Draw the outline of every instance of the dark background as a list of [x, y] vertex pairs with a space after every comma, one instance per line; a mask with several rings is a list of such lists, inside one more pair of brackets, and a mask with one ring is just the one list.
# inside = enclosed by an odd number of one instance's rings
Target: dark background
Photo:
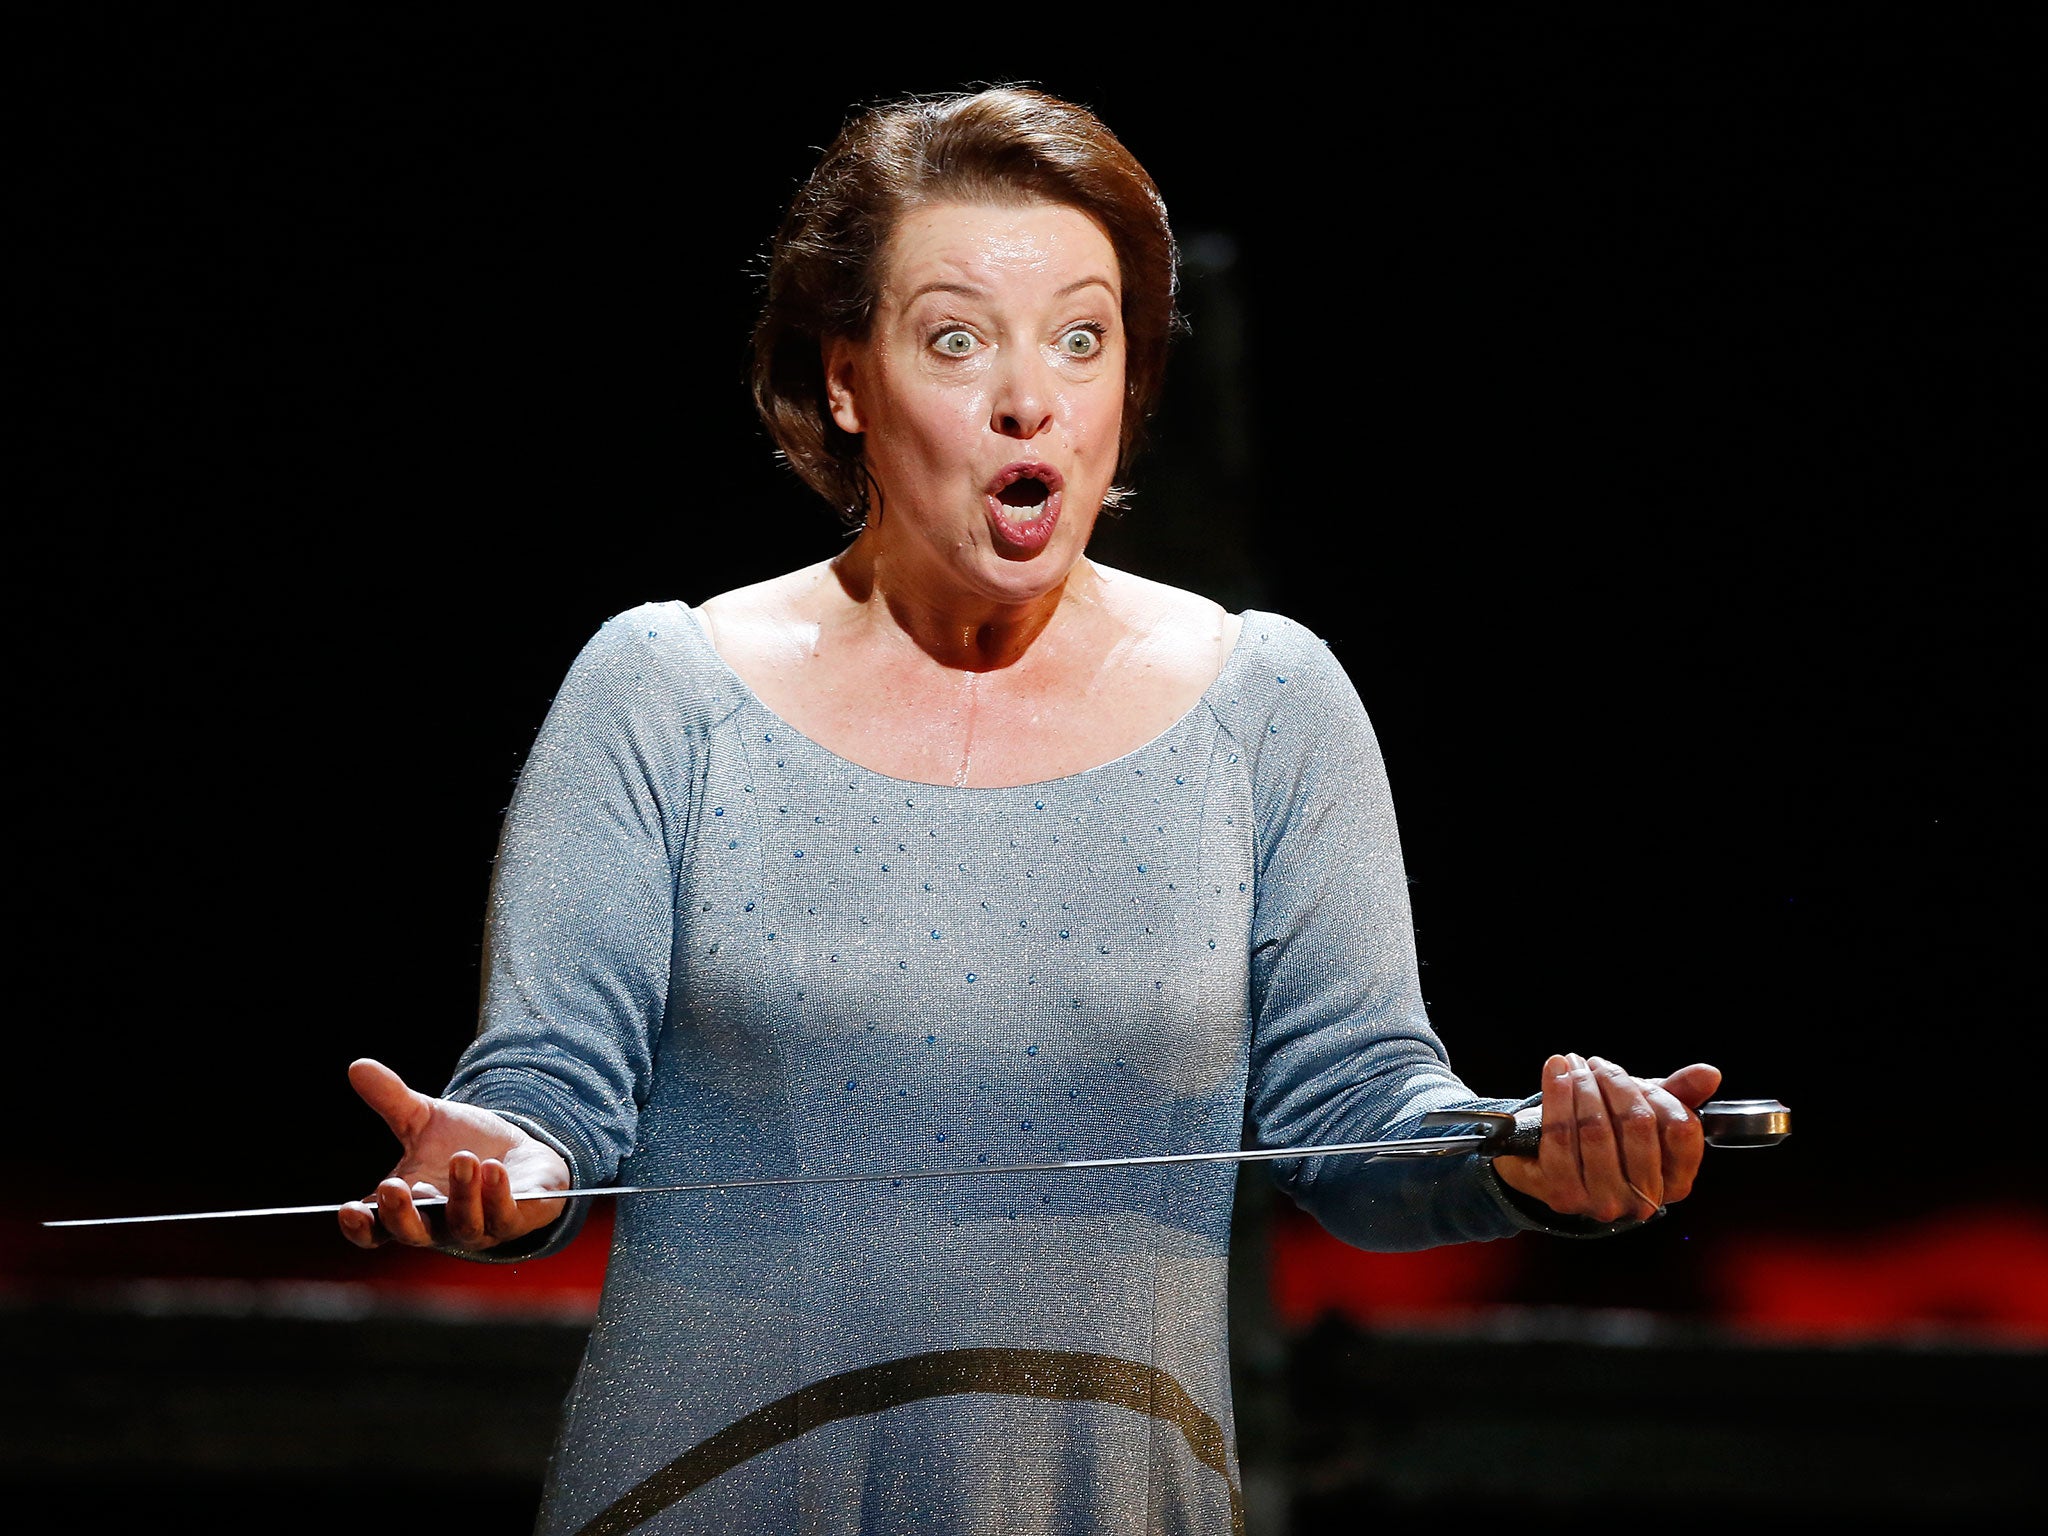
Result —
[[388, 1139], [342, 1078], [361, 1053], [435, 1086], [473, 1030], [480, 917], [500, 810], [561, 672], [598, 622], [646, 598], [701, 598], [832, 553], [837, 523], [773, 461], [742, 386], [761, 252], [794, 186], [855, 101], [1021, 78], [1094, 105], [1156, 176], [1187, 252], [1190, 320], [1133, 509], [1099, 536], [1103, 559], [1303, 620], [1330, 640], [1371, 710], [1393, 773], [1433, 1016], [1468, 1081], [1520, 1094], [1550, 1049], [1607, 1053], [1644, 1073], [1711, 1059], [1736, 1093], [1786, 1099], [1800, 1133], [1775, 1154], [1714, 1156], [1699, 1196], [1639, 1240], [1523, 1255], [1501, 1301], [1727, 1320], [1714, 1254], [1779, 1241], [1854, 1262], [1950, 1229], [2036, 1235], [2001, 1303], [1969, 1279], [2016, 1261], [1951, 1246], [1940, 1297], [1900, 1303], [1882, 1329], [2041, 1336], [2034, 969], [2042, 918], [2027, 666], [2040, 479], [2039, 32], [1866, 7], [1823, 19], [1733, 23], [1571, 15], [1339, 30], [1259, 44], [1193, 34], [1048, 52], [1016, 43], [811, 55], [770, 34], [714, 49], [683, 25], [393, 19], [179, 28], [91, 22], [33, 36], [13, 67], [35, 112], [22, 210], [26, 487], [13, 501], [16, 643], [28, 708], [19, 747], [17, 1095], [28, 1104], [0, 1278], [38, 1306], [124, 1276], [351, 1275], [358, 1260], [309, 1227], [43, 1236], [29, 1218], [346, 1198], [389, 1164]]

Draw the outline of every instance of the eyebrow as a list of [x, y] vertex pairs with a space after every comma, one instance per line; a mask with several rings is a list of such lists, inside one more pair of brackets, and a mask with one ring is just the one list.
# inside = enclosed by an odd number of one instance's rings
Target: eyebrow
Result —
[[1078, 280], [1061, 289], [1056, 296], [1063, 298], [1091, 285], [1099, 286], [1110, 292], [1112, 297], [1116, 297], [1114, 287], [1106, 278], [1099, 276], [1089, 276]]
[[[906, 308], [928, 293], [937, 292], [953, 293], [976, 298], [984, 296], [988, 290], [978, 285], [944, 280], [936, 280], [922, 285], [907, 296], [903, 302]], [[1055, 296], [1062, 299], [1088, 286], [1100, 286], [1115, 296], [1115, 290], [1107, 278], [1091, 274], [1061, 288]]]

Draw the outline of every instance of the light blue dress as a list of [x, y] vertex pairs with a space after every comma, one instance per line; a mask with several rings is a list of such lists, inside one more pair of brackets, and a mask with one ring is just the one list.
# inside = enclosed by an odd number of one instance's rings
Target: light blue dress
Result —
[[[951, 788], [897, 780], [853, 765], [783, 724], [725, 666], [684, 604], [632, 609], [607, 623], [575, 663], [536, 742], [509, 813], [491, 903], [483, 1026], [448, 1093], [510, 1116], [564, 1153], [579, 1185], [688, 1182], [1359, 1140], [1404, 1133], [1429, 1109], [1513, 1105], [1476, 1097], [1453, 1075], [1423, 1013], [1392, 805], [1377, 748], [1356, 693], [1321, 641], [1288, 619], [1252, 611], [1222, 672], [1193, 709], [1150, 745], [1089, 771], [1027, 787]], [[1224, 1283], [1235, 1168], [1208, 1166], [647, 1196], [620, 1201], [605, 1293], [551, 1470], [540, 1529], [550, 1533], [1213, 1533], [1242, 1525], [1228, 1383]], [[1326, 1158], [1272, 1164], [1283, 1189], [1347, 1242], [1383, 1250], [1495, 1238], [1532, 1226], [1481, 1158], [1391, 1163]], [[575, 1215], [524, 1256], [567, 1241]]]

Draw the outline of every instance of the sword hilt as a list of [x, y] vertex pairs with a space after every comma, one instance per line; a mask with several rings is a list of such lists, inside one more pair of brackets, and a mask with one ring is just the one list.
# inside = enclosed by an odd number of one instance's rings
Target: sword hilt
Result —
[[[1695, 1111], [1702, 1123], [1708, 1145], [1723, 1148], [1759, 1148], [1779, 1145], [1791, 1132], [1790, 1109], [1775, 1099], [1712, 1100]], [[1515, 1115], [1466, 1111], [1439, 1111], [1426, 1115], [1420, 1123], [1422, 1128], [1478, 1124], [1489, 1126], [1493, 1134], [1476, 1149], [1488, 1155], [1538, 1155], [1541, 1142], [1541, 1111], [1532, 1108]]]

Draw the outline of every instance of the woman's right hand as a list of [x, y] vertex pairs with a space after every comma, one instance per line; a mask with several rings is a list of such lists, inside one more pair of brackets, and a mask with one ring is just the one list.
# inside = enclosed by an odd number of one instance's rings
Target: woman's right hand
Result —
[[[381, 1116], [402, 1144], [401, 1160], [369, 1199], [342, 1206], [338, 1218], [343, 1235], [358, 1247], [371, 1248], [391, 1239], [412, 1246], [452, 1245], [467, 1250], [484, 1250], [526, 1235], [554, 1221], [564, 1209], [562, 1200], [514, 1201], [514, 1192], [572, 1188], [571, 1171], [555, 1150], [494, 1113], [472, 1105], [427, 1096], [409, 1088], [395, 1072], [374, 1060], [360, 1059], [349, 1066], [350, 1083], [367, 1104]], [[435, 1232], [414, 1201], [414, 1196], [447, 1196]]]

